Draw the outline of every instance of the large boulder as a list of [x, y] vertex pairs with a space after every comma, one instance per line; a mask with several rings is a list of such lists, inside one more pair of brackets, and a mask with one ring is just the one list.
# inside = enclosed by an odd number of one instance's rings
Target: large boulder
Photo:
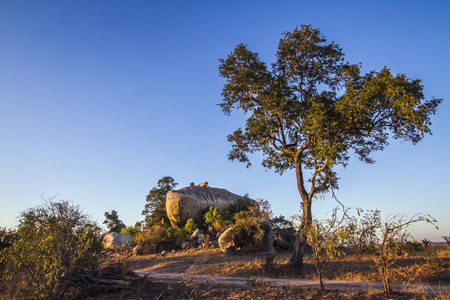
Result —
[[130, 246], [130, 244], [134, 241], [134, 237], [128, 234], [124, 233], [109, 232], [104, 235], [103, 240], [103, 244], [105, 248], [110, 249], [116, 250], [121, 249], [125, 249]]
[[203, 184], [200, 186], [193, 185], [177, 190], [169, 191], [166, 198], [166, 208], [167, 214], [172, 226], [182, 227], [188, 219], [193, 218], [196, 223], [201, 223], [203, 222], [202, 218], [207, 209], [212, 206], [217, 208], [218, 210], [222, 210], [234, 203], [239, 199], [244, 197], [232, 193], [224, 189], [208, 187]]
[[228, 249], [228, 248], [237, 246], [236, 245], [237, 239], [234, 228], [232, 227], [230, 227], [221, 234], [218, 239], [218, 244], [223, 253], [224, 252]]

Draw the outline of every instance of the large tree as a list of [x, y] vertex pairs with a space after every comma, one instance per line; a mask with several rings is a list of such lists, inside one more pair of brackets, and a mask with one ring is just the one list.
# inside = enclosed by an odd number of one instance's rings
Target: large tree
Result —
[[141, 214], [145, 216], [145, 227], [150, 227], [156, 224], [170, 224], [167, 214], [166, 207], [166, 196], [168, 192], [172, 190], [178, 185], [172, 177], [168, 176], [165, 176], [158, 180], [156, 187], [152, 188], [146, 198], [146, 203], [144, 209]]
[[434, 114], [441, 99], [425, 100], [420, 80], [411, 80], [401, 73], [394, 76], [386, 66], [380, 71], [361, 75], [360, 64], [351, 64], [345, 61], [342, 49], [334, 42], [328, 43], [319, 30], [307, 24], [290, 32], [285, 32], [280, 40], [275, 62], [270, 70], [259, 58], [258, 54], [249, 50], [246, 45], [240, 43], [226, 59], [220, 59], [219, 74], [226, 79], [222, 92], [223, 100], [219, 105], [224, 113], [228, 115], [235, 109], [241, 110], [248, 115], [244, 129], [240, 128], [227, 137], [233, 147], [228, 156], [230, 160], [237, 160], [250, 166], [249, 154], [259, 151], [263, 153], [262, 166], [272, 168], [279, 174], [294, 168], [297, 180], [297, 187], [301, 197], [302, 221], [291, 262], [294, 267], [301, 267], [306, 237], [302, 232], [310, 226], [312, 219], [311, 204], [317, 195], [338, 187], [334, 166], [348, 164], [350, 152], [354, 151], [359, 158], [367, 163], [373, 163], [370, 154], [387, 146], [389, 137], [402, 139], [416, 143], [426, 134], [430, 134], [430, 115]]

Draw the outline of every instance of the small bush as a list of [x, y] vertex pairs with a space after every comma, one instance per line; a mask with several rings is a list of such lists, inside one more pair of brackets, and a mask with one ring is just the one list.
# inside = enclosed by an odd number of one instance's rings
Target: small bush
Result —
[[137, 235], [135, 240], [137, 244], [141, 245], [143, 253], [155, 253], [157, 250], [159, 244], [164, 241], [167, 241], [169, 238], [168, 234], [165, 228], [160, 225], [156, 225], [142, 232]]
[[420, 253], [424, 251], [424, 249], [422, 245], [415, 240], [411, 241], [407, 241], [404, 243], [400, 245], [399, 250], [402, 251], [398, 254], [400, 255], [404, 253], [410, 255], [412, 255]]
[[129, 227], [123, 228], [121, 229], [121, 233], [125, 233], [130, 235], [134, 237], [137, 237], [141, 232], [140, 227], [135, 226], [133, 227]]
[[206, 225], [213, 225], [222, 220], [222, 217], [220, 213], [219, 215], [217, 208], [213, 207], [210, 207], [208, 211], [205, 214], [203, 218], [205, 222]]
[[184, 227], [184, 229], [189, 233], [187, 234], [191, 234], [197, 230], [198, 228], [193, 218], [189, 218], [191, 219], [188, 219]]
[[261, 206], [256, 201], [249, 209], [239, 212], [235, 216], [235, 223], [233, 227], [237, 239], [242, 245], [257, 249], [261, 248], [263, 240], [265, 235], [266, 229], [269, 229], [267, 223], [269, 220], [269, 214], [265, 210], [261, 210]]

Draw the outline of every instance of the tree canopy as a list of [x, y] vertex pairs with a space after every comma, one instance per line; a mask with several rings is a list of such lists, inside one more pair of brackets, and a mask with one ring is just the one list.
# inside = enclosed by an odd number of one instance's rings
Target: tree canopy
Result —
[[145, 226], [149, 227], [157, 223], [169, 224], [166, 209], [166, 196], [169, 191], [174, 189], [178, 185], [172, 177], [168, 176], [163, 176], [157, 183], [157, 187], [152, 188], [146, 198], [146, 202], [144, 209], [141, 214], [145, 216]]
[[[246, 45], [240, 44], [224, 59], [220, 59], [219, 73], [226, 79], [222, 92], [223, 100], [219, 105], [225, 115], [230, 115], [235, 109], [241, 110], [248, 116], [244, 128], [239, 128], [227, 137], [233, 146], [227, 158], [237, 160], [251, 166], [249, 154], [260, 151], [263, 155], [262, 165], [281, 174], [289, 169], [295, 169], [298, 189], [302, 199], [303, 226], [307, 226], [312, 220], [311, 207], [312, 200], [316, 195], [338, 187], [338, 177], [334, 170], [337, 165], [347, 165], [352, 151], [365, 163], [373, 163], [371, 152], [384, 149], [390, 137], [416, 143], [430, 133], [430, 115], [435, 114], [438, 105], [443, 99], [424, 99], [423, 88], [419, 79], [411, 79], [403, 74], [393, 75], [387, 67], [361, 75], [361, 65], [346, 62], [341, 48], [334, 42], [328, 43], [319, 30], [306, 24], [290, 32], [284, 32], [279, 43], [275, 61], [270, 69], [260, 60], [258, 53], [250, 51]], [[305, 181], [310, 183], [307, 191]], [[309, 176], [304, 174], [305, 170], [310, 172]]]

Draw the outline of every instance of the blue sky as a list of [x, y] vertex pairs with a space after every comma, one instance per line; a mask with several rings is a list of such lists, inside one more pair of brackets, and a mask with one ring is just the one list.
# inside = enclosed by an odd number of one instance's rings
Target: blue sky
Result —
[[[149, 190], [164, 176], [172, 176], [181, 187], [207, 180], [212, 187], [222, 187], [238, 194], [248, 193], [250, 197], [268, 199], [275, 214], [288, 216], [299, 213], [299, 198], [293, 171], [280, 176], [260, 166], [260, 155], [254, 155], [250, 170], [243, 164], [226, 160], [230, 145], [225, 136], [244, 124], [243, 115], [224, 116], [218, 106], [224, 81], [218, 74], [218, 58], [225, 58], [239, 42], [245, 43], [268, 64], [272, 62], [282, 32], [307, 23], [319, 28], [328, 40], [338, 42], [350, 63], [362, 62], [364, 72], [379, 70], [386, 65], [395, 73], [404, 73], [409, 77], [422, 79], [426, 97], [445, 98], [432, 122], [433, 136], [427, 136], [417, 145], [394, 141], [382, 152], [375, 153], [376, 165], [366, 165], [353, 158], [346, 169], [337, 168], [341, 187], [335, 194], [345, 205], [369, 209], [379, 208], [384, 215], [395, 213], [429, 213], [439, 221], [440, 230], [436, 231], [428, 225], [414, 227], [418, 237], [439, 241], [443, 235], [450, 235], [449, 204], [450, 184], [448, 149], [450, 145], [449, 81], [450, 23], [448, 16], [450, 5], [448, 1], [49, 1], [5, 1], [0, 2], [0, 226], [14, 226], [21, 211], [42, 203], [41, 196], [72, 200], [101, 223], [105, 211], [117, 210], [121, 219], [129, 226], [142, 219], [141, 213]], [[317, 200], [313, 205], [313, 215], [324, 218], [335, 204], [328, 195], [325, 200]]]

